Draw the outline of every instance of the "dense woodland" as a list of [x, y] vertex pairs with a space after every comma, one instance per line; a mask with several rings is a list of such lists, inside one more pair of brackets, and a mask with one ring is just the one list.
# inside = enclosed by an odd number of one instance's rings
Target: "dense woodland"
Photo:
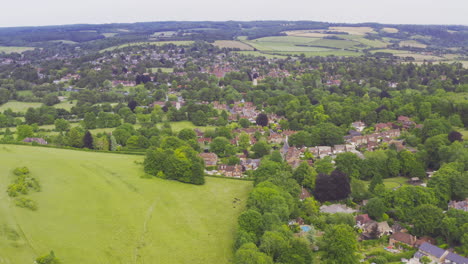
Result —
[[[234, 263], [360, 263], [385, 263], [413, 257], [414, 249], [403, 250], [400, 254], [368, 250], [369, 246], [385, 244], [388, 237], [371, 236], [370, 240], [358, 241], [361, 231], [352, 214], [321, 212], [320, 205], [343, 204], [367, 214], [372, 220], [404, 226], [412, 235], [434, 237], [441, 248], [450, 248], [460, 255], [468, 255], [468, 212], [448, 207], [449, 201], [462, 201], [468, 198], [468, 150], [465, 137], [468, 125], [468, 71], [462, 64], [400, 63], [391, 58], [359, 57], [293, 57], [272, 59], [238, 54], [235, 50], [213, 46], [209, 41], [242, 35], [254, 38], [281, 34], [284, 29], [322, 28], [324, 23], [301, 23], [284, 27], [281, 22], [176, 23], [169, 22], [101, 26], [79, 25], [67, 27], [0, 29], [0, 43], [15, 45], [38, 43], [37, 49], [21, 53], [3, 54], [0, 58], [13, 62], [0, 65], [0, 104], [34, 102], [43, 104], [20, 111], [5, 109], [0, 114], [1, 142], [19, 144], [30, 138], [43, 139], [48, 146], [146, 155], [143, 166], [147, 174], [161, 178], [199, 185], [204, 184], [205, 173], [211, 170], [199, 153], [215, 153], [221, 164], [232, 166], [241, 165], [241, 158], [262, 159], [257, 169], [245, 171], [242, 177], [253, 182], [254, 188], [249, 197], [245, 211], [239, 216], [236, 234]], [[191, 45], [133, 46], [100, 52], [95, 50], [126, 42], [125, 34], [115, 39], [105, 39], [99, 33], [124, 27], [131, 27], [141, 35], [158, 30], [180, 30], [179, 40], [197, 40]], [[356, 121], [362, 121], [366, 126], [360, 133], [366, 137], [381, 131], [379, 125], [391, 123], [390, 128], [401, 132], [394, 141], [382, 142], [373, 147], [356, 146], [356, 151], [322, 157], [309, 152], [313, 147], [344, 145]], [[466, 30], [447, 38], [438, 27], [394, 26], [407, 31], [400, 35], [422, 33], [434, 35], [440, 45], [467, 45]], [[396, 177], [415, 178], [425, 185], [405, 184], [394, 189], [386, 187], [385, 181]], [[58, 39], [84, 42], [80, 49], [65, 45], [40, 46], [39, 42]], [[286, 156], [286, 147], [305, 150], [293, 165]], [[239, 108], [242, 112], [250, 103], [255, 114], [251, 120], [234, 111]], [[291, 219], [300, 219], [312, 229], [305, 232]], [[215, 69], [230, 67], [220, 78], [215, 75]], [[212, 33], [198, 32], [193, 27], [213, 28]], [[184, 121], [192, 125], [177, 130], [174, 126]], [[398, 121], [400, 116], [409, 118], [411, 125]], [[313, 195], [299, 200], [304, 189]], [[280, 142], [269, 141], [272, 136], [283, 137]], [[172, 72], [163, 72], [161, 68], [173, 68]], [[65, 103], [72, 107], [57, 107]], [[32, 145], [44, 144], [35, 140]], [[128, 37], [138, 41], [138, 36]]]

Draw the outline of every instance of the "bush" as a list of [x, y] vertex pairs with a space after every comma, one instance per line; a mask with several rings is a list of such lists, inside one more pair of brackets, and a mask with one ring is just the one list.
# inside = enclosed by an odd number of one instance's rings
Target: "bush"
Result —
[[21, 167], [23, 168], [17, 167], [19, 168], [16, 168], [13, 172], [16, 176], [25, 175], [30, 173], [29, 169], [26, 167]]
[[22, 197], [18, 198], [16, 198], [15, 201], [16, 206], [29, 209], [35, 211], [36, 211], [38, 207], [36, 202], [28, 198]]
[[381, 256], [376, 256], [378, 257], [375, 257], [371, 259], [370, 259], [373, 263], [378, 264], [384, 264], [388, 263], [387, 259], [385, 257]]

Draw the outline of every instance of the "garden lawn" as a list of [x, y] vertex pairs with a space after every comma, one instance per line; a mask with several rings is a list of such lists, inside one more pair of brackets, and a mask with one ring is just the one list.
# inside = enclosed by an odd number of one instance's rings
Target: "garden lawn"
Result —
[[[21, 263], [32, 263], [37, 256], [46, 254], [52, 249], [61, 261], [68, 264], [98, 263], [229, 263], [232, 259], [232, 249], [237, 218], [244, 207], [248, 193], [252, 189], [251, 182], [226, 179], [206, 178], [206, 185], [198, 186], [154, 178], [141, 178], [144, 174], [142, 167], [138, 162], [143, 161], [143, 156], [88, 152], [39, 147], [8, 145], [0, 145], [0, 256], [0, 263], [14, 264]], [[38, 211], [33, 211], [17, 207], [5, 191], [13, 179], [12, 170], [21, 166], [27, 166], [35, 178], [39, 179], [42, 188], [41, 192], [32, 192], [27, 196], [38, 203]], [[235, 198], [241, 198], [240, 206], [233, 203]]]
[[[213, 130], [217, 127], [211, 126], [196, 126], [190, 121], [179, 121], [175, 122], [169, 122], [173, 131], [174, 132], [178, 132], [183, 129], [186, 128], [193, 129], [197, 128], [201, 130], [202, 131], [211, 130], [209, 129]], [[162, 125], [162, 124], [158, 124], [160, 128]]]

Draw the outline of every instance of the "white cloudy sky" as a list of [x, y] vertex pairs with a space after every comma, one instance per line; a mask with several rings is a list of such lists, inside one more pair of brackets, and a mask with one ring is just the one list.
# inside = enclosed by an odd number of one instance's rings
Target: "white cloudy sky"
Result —
[[182, 20], [189, 21], [212, 20], [218, 21], [235, 20], [305, 20], [333, 22], [373, 22], [403, 24], [459, 24], [468, 25], [468, 0], [1, 0], [2, 12], [0, 16], [0, 27], [54, 25], [84, 23], [94, 24], [99, 23], [160, 21], [169, 20]]

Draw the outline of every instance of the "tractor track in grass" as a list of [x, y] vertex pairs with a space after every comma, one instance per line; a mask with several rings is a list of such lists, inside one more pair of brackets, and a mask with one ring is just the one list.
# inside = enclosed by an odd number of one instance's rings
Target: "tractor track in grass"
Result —
[[143, 225], [141, 236], [137, 242], [134, 252], [133, 263], [138, 263], [138, 259], [142, 256], [139, 255], [139, 250], [145, 246], [145, 238], [146, 234], [148, 231], [148, 222], [151, 220], [155, 205], [156, 205], [156, 201], [155, 200], [147, 210], [145, 218]]

